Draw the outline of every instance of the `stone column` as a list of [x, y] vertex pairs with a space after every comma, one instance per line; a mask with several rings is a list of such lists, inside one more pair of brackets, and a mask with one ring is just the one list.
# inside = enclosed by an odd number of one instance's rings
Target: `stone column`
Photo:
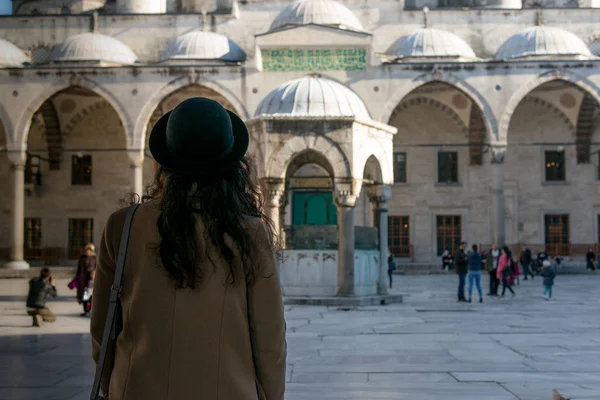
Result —
[[265, 212], [272, 222], [273, 224], [275, 239], [279, 240], [281, 236], [281, 208], [284, 204], [284, 200], [285, 189], [284, 180], [280, 178], [261, 178], [261, 184], [265, 200]]
[[27, 156], [25, 151], [8, 151], [8, 157], [12, 163], [13, 195], [11, 227], [10, 261], [3, 267], [13, 269], [28, 269], [29, 265], [24, 259], [24, 175]]
[[335, 201], [337, 207], [338, 219], [338, 296], [353, 296], [355, 293], [355, 278], [354, 274], [355, 268], [354, 258], [355, 246], [355, 205], [357, 197], [353, 192], [337, 190]]
[[140, 198], [144, 195], [143, 180], [144, 150], [129, 150], [128, 154], [130, 161], [130, 165], [132, 169], [133, 181], [133, 193], [139, 194]]
[[506, 227], [505, 216], [504, 185], [504, 176], [505, 168], [504, 159], [506, 148], [504, 147], [492, 148], [492, 194], [493, 218], [494, 235], [493, 239], [496, 244], [500, 247], [506, 244], [505, 225]]
[[379, 267], [378, 294], [383, 295], [388, 294], [388, 284], [387, 271], [388, 267], [387, 263], [388, 247], [388, 213], [387, 204], [391, 197], [391, 187], [384, 185], [371, 186], [369, 193], [369, 197], [374, 204], [375, 214], [375, 223], [378, 228], [379, 238], [380, 266]]

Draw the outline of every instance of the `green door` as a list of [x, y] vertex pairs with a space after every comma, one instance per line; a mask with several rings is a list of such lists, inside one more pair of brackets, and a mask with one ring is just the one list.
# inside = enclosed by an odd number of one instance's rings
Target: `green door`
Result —
[[333, 199], [332, 192], [295, 192], [293, 196], [293, 225], [337, 225], [337, 211]]

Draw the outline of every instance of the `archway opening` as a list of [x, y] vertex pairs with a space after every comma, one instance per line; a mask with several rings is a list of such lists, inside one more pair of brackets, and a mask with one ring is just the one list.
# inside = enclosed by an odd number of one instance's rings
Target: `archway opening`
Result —
[[106, 219], [118, 206], [121, 199], [130, 191], [131, 183], [129, 160], [126, 149], [127, 142], [123, 125], [116, 111], [106, 100], [89, 89], [74, 86], [60, 90], [44, 101], [32, 116], [29, 131], [27, 135], [27, 158], [25, 172], [25, 227], [24, 248], [26, 260], [33, 264], [42, 263], [75, 262], [86, 244], [99, 241]]
[[[517, 188], [509, 200], [520, 206], [508, 207], [507, 222], [507, 239], [511, 243], [519, 243], [535, 252], [547, 248], [549, 253], [562, 255], [577, 256], [580, 250], [584, 256], [590, 243], [595, 243], [598, 235], [594, 216], [590, 215], [590, 210], [594, 208], [596, 193], [591, 183], [597, 180], [600, 161], [594, 139], [600, 107], [593, 96], [575, 84], [562, 80], [554, 80], [536, 87], [523, 98], [513, 112], [508, 129], [505, 180], [513, 183]], [[575, 225], [573, 221], [582, 221]]]
[[287, 166], [285, 179], [286, 199], [290, 208], [290, 215], [286, 223], [293, 226], [308, 225], [337, 225], [337, 211], [333, 197], [333, 179], [334, 175], [332, 166], [324, 156], [317, 152], [309, 150], [296, 155]]

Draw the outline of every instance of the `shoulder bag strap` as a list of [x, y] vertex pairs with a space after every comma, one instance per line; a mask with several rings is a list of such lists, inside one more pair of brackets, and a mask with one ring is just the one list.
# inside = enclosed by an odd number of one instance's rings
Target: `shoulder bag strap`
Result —
[[134, 204], [129, 209], [127, 213], [121, 236], [117, 261], [114, 277], [114, 282], [111, 288], [108, 311], [102, 339], [101, 349], [98, 361], [93, 385], [90, 400], [103, 399], [99, 396], [100, 388], [100, 384], [108, 351], [109, 339], [117, 339], [114, 331], [116, 311], [117, 307], [120, 303], [121, 287], [121, 283], [127, 251], [130, 230], [134, 214], [139, 206], [139, 204]]

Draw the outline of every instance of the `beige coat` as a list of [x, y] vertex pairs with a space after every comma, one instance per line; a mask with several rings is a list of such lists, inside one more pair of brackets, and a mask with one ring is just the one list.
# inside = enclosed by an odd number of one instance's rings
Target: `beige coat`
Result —
[[[217, 265], [216, 271], [212, 273], [212, 265], [205, 262], [198, 267], [207, 272], [205, 280], [194, 289], [176, 289], [151, 247], [161, 241], [156, 224], [159, 213], [157, 203], [153, 201], [142, 205], [137, 210], [132, 226], [122, 285], [123, 329], [117, 341], [114, 368], [106, 372], [102, 383], [103, 393], [109, 388], [109, 400], [255, 400], [280, 400], [284, 398], [286, 362], [285, 325], [279, 278], [275, 258], [262, 222], [252, 218], [246, 223], [250, 232], [255, 238], [255, 261], [260, 264], [261, 269], [253, 286], [248, 286], [243, 282], [235, 286], [226, 285], [228, 266], [216, 250], [210, 250]], [[100, 249], [94, 292], [91, 328], [94, 361], [98, 360], [122, 228], [127, 210], [123, 208], [109, 217], [103, 236]], [[200, 221], [197, 227], [201, 233], [204, 227]]]

